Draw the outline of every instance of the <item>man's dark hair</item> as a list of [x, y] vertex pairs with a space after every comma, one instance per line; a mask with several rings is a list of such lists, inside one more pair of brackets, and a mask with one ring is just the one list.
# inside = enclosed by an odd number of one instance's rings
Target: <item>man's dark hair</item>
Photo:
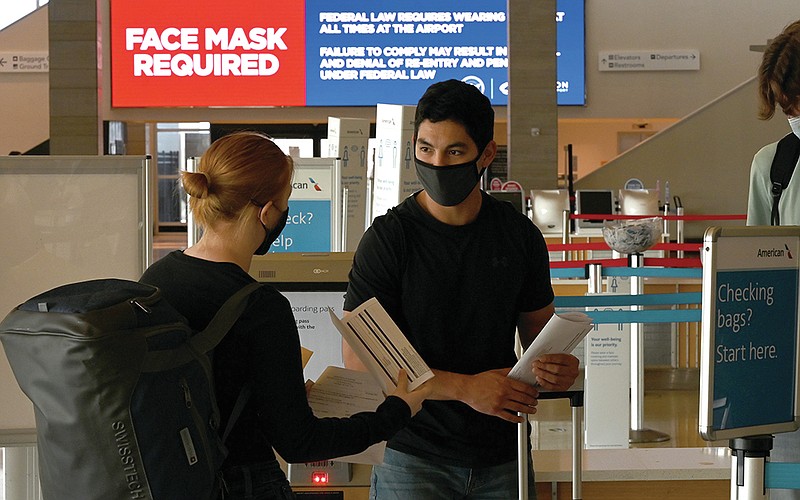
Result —
[[464, 126], [468, 134], [475, 143], [480, 153], [494, 137], [494, 111], [488, 98], [481, 93], [475, 86], [455, 79], [451, 79], [433, 84], [429, 87], [420, 99], [416, 108], [414, 132], [416, 136], [422, 121], [427, 120], [435, 123], [446, 120], [451, 120]]

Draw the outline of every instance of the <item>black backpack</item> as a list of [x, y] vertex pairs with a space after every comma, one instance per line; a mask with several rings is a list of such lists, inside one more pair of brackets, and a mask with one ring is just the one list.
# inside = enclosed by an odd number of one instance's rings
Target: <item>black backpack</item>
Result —
[[33, 297], [10, 312], [0, 324], [0, 338], [18, 384], [34, 404], [42, 495], [45, 500], [114, 500], [121, 499], [190, 500], [215, 498], [219, 489], [219, 470], [226, 455], [223, 441], [246, 402], [249, 392], [243, 389], [224, 432], [220, 428], [209, 355], [247, 306], [249, 295], [262, 285], [258, 282], [247, 285], [227, 300], [203, 332], [192, 331], [186, 319], [162, 298], [158, 288], [138, 282], [118, 279], [101, 279], [68, 284]]
[[780, 217], [778, 207], [779, 202], [782, 192], [788, 185], [796, 165], [800, 156], [800, 139], [793, 132], [788, 134], [778, 142], [777, 149], [771, 165], [770, 178], [772, 185], [771, 191], [773, 199], [771, 217], [771, 225], [780, 226]]

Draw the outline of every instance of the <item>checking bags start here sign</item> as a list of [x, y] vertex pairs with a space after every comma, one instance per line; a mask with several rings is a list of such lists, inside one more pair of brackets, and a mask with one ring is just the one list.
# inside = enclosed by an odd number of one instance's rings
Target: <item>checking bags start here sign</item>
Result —
[[800, 249], [797, 235], [772, 235], [769, 228], [737, 228], [738, 233], [709, 242], [706, 234], [703, 288], [703, 365], [701, 369], [701, 410], [701, 433], [706, 437], [721, 439], [765, 432], [780, 432], [795, 428], [795, 404], [797, 391], [798, 321], [798, 261]]

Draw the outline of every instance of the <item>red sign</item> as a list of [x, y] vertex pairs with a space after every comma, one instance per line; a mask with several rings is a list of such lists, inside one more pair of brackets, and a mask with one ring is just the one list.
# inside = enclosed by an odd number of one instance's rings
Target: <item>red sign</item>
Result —
[[305, 23], [303, 2], [255, 2], [243, 0], [215, 1], [155, 0], [111, 1], [111, 103], [113, 107], [248, 106], [305, 105]]
[[502, 184], [502, 186], [501, 190], [506, 191], [521, 191], [523, 190], [522, 186], [519, 182], [515, 181], [507, 181]]

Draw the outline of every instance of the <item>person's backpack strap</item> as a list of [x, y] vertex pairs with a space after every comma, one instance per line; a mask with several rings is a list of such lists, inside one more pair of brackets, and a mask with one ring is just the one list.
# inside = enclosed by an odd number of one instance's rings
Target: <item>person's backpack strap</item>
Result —
[[[232, 295], [221, 307], [204, 330], [194, 335], [188, 342], [197, 353], [207, 353], [215, 348], [242, 314], [248, 303], [249, 297], [253, 292], [262, 287], [261, 283], [255, 282], [247, 285]], [[231, 414], [221, 437], [223, 444], [227, 438], [245, 407], [251, 392], [249, 387], [245, 386], [240, 391]]]
[[800, 139], [793, 133], [789, 133], [778, 142], [777, 149], [772, 162], [770, 172], [770, 178], [772, 185], [771, 191], [773, 200], [771, 215], [771, 225], [780, 225], [780, 218], [778, 206], [782, 191], [786, 189], [792, 176], [795, 167], [800, 157]]
[[245, 286], [230, 297], [221, 307], [204, 330], [194, 335], [189, 341], [190, 345], [199, 353], [207, 353], [214, 349], [224, 337], [245, 309], [247, 305], [250, 294], [261, 287], [262, 283], [254, 282]]
[[225, 443], [236, 422], [241, 415], [251, 394], [250, 386], [246, 386], [241, 389], [239, 394], [229, 417], [226, 427], [221, 436], [222, 442]]

